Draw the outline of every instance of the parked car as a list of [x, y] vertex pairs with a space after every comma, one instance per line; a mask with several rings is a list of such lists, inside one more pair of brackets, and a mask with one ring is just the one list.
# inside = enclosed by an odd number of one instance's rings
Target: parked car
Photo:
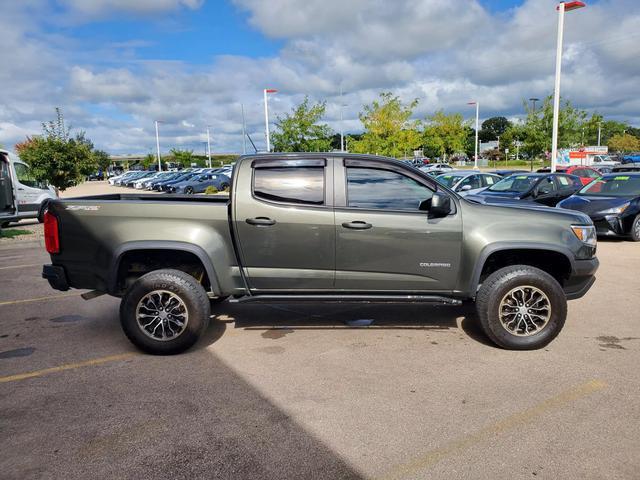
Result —
[[104, 180], [104, 174], [102, 170], [98, 170], [98, 171], [92, 173], [88, 175], [87, 180], [88, 181], [100, 181]]
[[179, 353], [192, 346], [205, 331], [211, 315], [211, 303], [227, 299], [238, 305], [262, 302], [404, 302], [458, 305], [467, 300], [475, 301], [480, 325], [492, 341], [504, 348], [520, 350], [542, 348], [557, 336], [565, 323], [568, 299], [581, 298], [594, 283], [597, 268], [595, 228], [587, 215], [569, 210], [483, 205], [467, 201], [425, 174], [394, 159], [342, 153], [243, 155], [233, 174], [233, 196], [202, 196], [195, 203], [186, 196], [131, 194], [52, 200], [45, 223], [45, 241], [52, 263], [43, 267], [43, 275], [54, 289], [82, 288], [121, 297], [120, 320], [127, 337], [139, 348], [155, 354]]
[[553, 207], [560, 201], [572, 195], [583, 187], [579, 177], [558, 173], [549, 174], [543, 173], [529, 173], [513, 175], [505, 178], [488, 188], [474, 195], [467, 195], [465, 198], [484, 203], [501, 204], [517, 202], [532, 202]]
[[634, 172], [640, 172], [640, 164], [630, 163], [632, 164], [623, 164], [613, 167], [611, 173]]
[[632, 154], [623, 155], [621, 164], [631, 164], [640, 163], [640, 153], [636, 153]]
[[586, 186], [574, 195], [564, 200], [557, 205], [561, 208], [575, 210], [589, 215], [594, 223], [598, 235], [609, 236], [628, 236], [634, 241], [640, 241], [640, 173], [631, 173], [625, 174], [613, 173], [605, 176]]
[[496, 175], [470, 170], [466, 171], [456, 171], [449, 173], [445, 173], [436, 177], [436, 180], [441, 184], [462, 195], [472, 194], [476, 193], [498, 182], [503, 179]]
[[[582, 184], [586, 185], [590, 183], [595, 179], [600, 177], [601, 173], [597, 170], [593, 168], [585, 166], [579, 165], [575, 165], [571, 166], [560, 166], [556, 167], [556, 173], [564, 173], [576, 176], [580, 178]], [[550, 166], [545, 168], [537, 169], [537, 172], [543, 173], [547, 173], [551, 172]]]
[[428, 175], [434, 178], [435, 178], [445, 173], [459, 171], [456, 169], [433, 169], [435, 168], [430, 169], [422, 167], [417, 168], [422, 171]]
[[165, 172], [165, 175], [156, 178], [145, 182], [145, 188], [148, 190], [157, 190], [155, 185], [161, 185], [169, 181], [174, 180], [184, 175], [184, 174], [179, 171], [171, 171], [169, 172]]
[[424, 164], [424, 168], [429, 169], [438, 169], [447, 170], [449, 169], [453, 170], [454, 168], [450, 165], [446, 163], [430, 163], [425, 165]]
[[137, 175], [120, 182], [120, 185], [126, 187], [133, 188], [136, 182], [144, 178], [149, 177], [156, 174], [156, 172], [154, 171], [143, 171]]
[[591, 161], [591, 167], [594, 168], [605, 166], [611, 167], [620, 164], [614, 157], [607, 155], [595, 155]]
[[42, 223], [44, 211], [49, 200], [57, 198], [57, 191], [45, 182], [37, 181], [32, 174], [29, 166], [12, 153], [5, 150], [0, 150], [0, 226], [6, 226], [11, 222], [18, 221], [22, 219], [36, 218]]
[[170, 193], [185, 194], [191, 194], [204, 193], [207, 187], [213, 186], [220, 191], [230, 187], [231, 181], [229, 177], [225, 175], [212, 173], [203, 173], [189, 179], [171, 186], [169, 191]]
[[603, 165], [601, 166], [596, 166], [591, 168], [593, 168], [601, 174], [599, 175], [604, 175], [612, 172], [614, 168], [613, 166]]
[[114, 183], [112, 183], [116, 186], [121, 186], [130, 179], [134, 179], [143, 174], [144, 173], [143, 171], [135, 170], [131, 170], [126, 173], [118, 177], [114, 177]]
[[154, 190], [169, 192], [173, 186], [177, 184], [192, 178], [201, 174], [191, 171], [184, 173], [173, 179], [168, 180], [157, 183], [154, 187]]
[[530, 173], [530, 172], [526, 170], [516, 169], [499, 169], [497, 170], [487, 172], [493, 174], [494, 174], [504, 178], [515, 174], [525, 174]]

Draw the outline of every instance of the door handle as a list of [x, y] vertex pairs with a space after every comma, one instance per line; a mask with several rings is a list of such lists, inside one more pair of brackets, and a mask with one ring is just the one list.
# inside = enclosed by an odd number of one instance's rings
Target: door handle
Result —
[[345, 228], [359, 230], [364, 230], [372, 228], [372, 224], [364, 222], [365, 221], [354, 221], [350, 222], [345, 222], [341, 224]]
[[260, 226], [271, 226], [277, 223], [276, 222], [276, 221], [267, 217], [257, 217], [255, 218], [248, 218], [245, 220], [247, 224], [251, 225]]

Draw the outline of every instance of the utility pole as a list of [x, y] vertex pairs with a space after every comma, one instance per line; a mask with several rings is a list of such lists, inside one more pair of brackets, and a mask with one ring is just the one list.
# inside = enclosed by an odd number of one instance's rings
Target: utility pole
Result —
[[211, 155], [210, 136], [210, 128], [211, 127], [207, 126], [207, 151], [208, 163], [208, 167], [211, 168]]
[[268, 93], [275, 93], [278, 91], [274, 89], [263, 89], [264, 100], [265, 122], [266, 149], [268, 153], [271, 151], [270, 140], [269, 126], [268, 103]]
[[155, 126], [156, 140], [157, 154], [158, 168], [158, 172], [162, 171], [161, 160], [160, 150], [159, 141], [159, 130], [158, 125], [161, 121], [155, 120]]
[[473, 102], [469, 102], [468, 105], [475, 105], [476, 109], [475, 128], [475, 143], [474, 148], [475, 152], [474, 159], [474, 168], [477, 169], [478, 167], [478, 145], [479, 141], [478, 137], [479, 133], [479, 101], [475, 101]]
[[563, 40], [564, 18], [565, 12], [586, 6], [582, 1], [577, 1], [563, 2], [558, 3], [556, 8], [558, 12], [558, 28], [557, 39], [556, 64], [553, 110], [552, 137], [551, 168], [552, 173], [556, 171], [558, 147], [558, 129], [559, 119], [560, 97], [560, 87]]
[[246, 155], [246, 126], [245, 119], [244, 106], [245, 105], [241, 104], [242, 120], [242, 128], [243, 148], [243, 155]]
[[600, 146], [601, 144], [601, 122], [599, 122], [598, 127], [598, 133], [597, 146]]
[[343, 100], [342, 101], [343, 96], [342, 85], [340, 88], [340, 148], [341, 152], [344, 152], [344, 138], [343, 119], [343, 105], [344, 107]]

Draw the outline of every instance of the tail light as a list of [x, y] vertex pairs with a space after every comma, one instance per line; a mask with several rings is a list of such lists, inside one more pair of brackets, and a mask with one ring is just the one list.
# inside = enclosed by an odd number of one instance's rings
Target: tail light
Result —
[[56, 254], [60, 252], [60, 244], [59, 237], [58, 220], [56, 216], [52, 214], [47, 210], [44, 214], [44, 231], [45, 245], [46, 249], [49, 254]]

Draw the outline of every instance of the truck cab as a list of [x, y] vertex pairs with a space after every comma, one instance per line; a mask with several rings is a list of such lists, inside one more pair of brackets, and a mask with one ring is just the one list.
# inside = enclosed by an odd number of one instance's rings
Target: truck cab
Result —
[[45, 183], [35, 179], [29, 166], [12, 153], [5, 150], [0, 150], [0, 225], [5, 226], [9, 223], [28, 218], [36, 218], [41, 222], [45, 204], [48, 200], [58, 198], [55, 189]]

